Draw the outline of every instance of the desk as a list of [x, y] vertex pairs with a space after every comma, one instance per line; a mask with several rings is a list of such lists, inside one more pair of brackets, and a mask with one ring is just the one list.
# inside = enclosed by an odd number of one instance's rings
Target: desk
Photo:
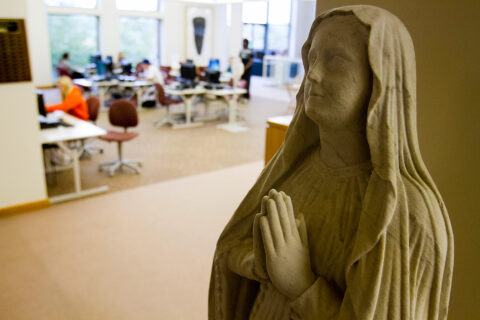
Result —
[[206, 89], [200, 86], [194, 87], [196, 88], [177, 89], [167, 86], [166, 85], [164, 89], [166, 94], [170, 95], [179, 96], [181, 97], [185, 105], [185, 109], [186, 119], [185, 123], [180, 124], [176, 123], [172, 125], [174, 129], [186, 128], [202, 126], [204, 124], [201, 122], [192, 122], [192, 116], [191, 114], [192, 110], [193, 100], [199, 95], [206, 93]]
[[302, 73], [303, 75], [303, 67], [302, 60], [298, 59], [290, 58], [286, 56], [277, 56], [265, 55], [263, 61], [263, 68], [262, 73], [263, 77], [268, 77], [267, 73], [267, 69], [270, 65], [270, 78], [273, 78], [276, 85], [280, 86], [284, 84], [289, 81], [290, 77], [291, 64], [296, 64], [298, 69], [297, 70], [297, 74]]
[[217, 129], [218, 128], [231, 132], [240, 132], [249, 130], [244, 126], [237, 122], [237, 104], [238, 96], [247, 92], [246, 89], [237, 88], [231, 89], [218, 89], [206, 90], [206, 94], [212, 95], [223, 98], [226, 102], [228, 106], [229, 110], [229, 122], [226, 124], [217, 125]]
[[58, 112], [58, 111], [48, 116], [61, 118], [66, 122], [73, 125], [72, 127], [65, 127], [61, 126], [56, 128], [40, 130], [40, 144], [56, 144], [65, 152], [70, 155], [73, 161], [73, 168], [75, 191], [71, 193], [50, 198], [50, 203], [55, 203], [83, 197], [107, 191], [109, 186], [104, 186], [86, 190], [82, 190], [81, 186], [80, 167], [79, 159], [83, 151], [83, 146], [72, 148], [68, 147], [67, 141], [82, 140], [107, 134], [105, 130], [90, 123], [76, 118], [62, 112]]
[[153, 82], [145, 80], [138, 80], [134, 81], [123, 81], [119, 83], [119, 86], [123, 88], [134, 88], [137, 98], [137, 108], [141, 107], [143, 91], [145, 87], [154, 85], [153, 84]]
[[74, 79], [73, 82], [74, 84], [82, 87], [91, 88], [97, 88], [101, 107], [105, 107], [105, 94], [108, 89], [112, 87], [131, 88], [135, 88], [135, 92], [137, 96], [137, 108], [141, 107], [141, 100], [143, 92], [143, 87], [154, 85], [151, 81], [142, 80], [130, 81], [109, 80], [101, 81], [93, 81], [90, 79]]

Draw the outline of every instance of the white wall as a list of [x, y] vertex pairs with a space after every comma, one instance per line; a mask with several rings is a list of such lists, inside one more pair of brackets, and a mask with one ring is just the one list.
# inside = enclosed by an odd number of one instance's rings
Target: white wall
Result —
[[170, 65], [175, 62], [171, 60], [175, 56], [184, 61], [185, 57], [185, 27], [186, 5], [179, 1], [164, 1], [164, 8], [165, 16], [163, 20], [163, 33], [164, 41], [161, 42], [164, 44], [164, 53], [162, 64]]
[[[0, 204], [0, 208], [2, 208], [47, 199], [43, 168], [43, 163], [39, 141], [39, 130], [36, 117], [37, 113], [33, 82], [20, 82], [22, 83], [0, 84]], [[2, 18], [27, 18], [27, 0], [18, 0], [16, 1], [0, 1], [0, 12]], [[32, 27], [27, 19], [26, 25], [29, 31]], [[30, 47], [30, 57], [32, 57], [32, 51]]]

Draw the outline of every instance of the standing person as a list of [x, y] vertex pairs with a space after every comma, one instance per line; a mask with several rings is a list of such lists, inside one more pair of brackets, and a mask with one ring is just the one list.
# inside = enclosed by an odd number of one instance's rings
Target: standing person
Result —
[[52, 112], [58, 110], [63, 111], [73, 116], [82, 120], [88, 120], [89, 118], [88, 109], [86, 101], [85, 101], [79, 88], [73, 85], [72, 81], [68, 76], [63, 76], [58, 79], [57, 86], [61, 93], [62, 99], [63, 101], [59, 104], [47, 106], [46, 109], [47, 112]]
[[242, 62], [244, 65], [244, 72], [242, 76], [242, 77], [246, 82], [246, 87], [247, 93], [243, 95], [247, 99], [251, 98], [250, 97], [250, 90], [249, 92], [250, 86], [251, 70], [253, 63], [253, 51], [248, 47], [250, 42], [246, 39], [244, 39], [243, 42], [243, 48], [240, 52], [239, 55], [242, 60]]
[[[163, 88], [164, 84], [164, 79], [162, 75], [158, 66], [152, 65], [148, 59], [144, 59], [142, 62], [144, 78], [149, 81], [152, 81], [155, 85], [155, 83], [160, 84]], [[155, 94], [156, 92], [155, 87], [150, 87], [145, 90], [145, 92], [142, 97], [142, 106], [147, 107], [153, 107], [156, 105]]]

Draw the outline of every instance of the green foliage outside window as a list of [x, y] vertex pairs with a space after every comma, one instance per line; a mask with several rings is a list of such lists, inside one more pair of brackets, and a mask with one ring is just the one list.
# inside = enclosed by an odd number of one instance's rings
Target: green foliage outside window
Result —
[[48, 26], [50, 41], [50, 46], [54, 77], [57, 77], [56, 66], [63, 53], [68, 52], [70, 57], [70, 62], [72, 66], [83, 67], [90, 62], [90, 55], [94, 54], [99, 52], [98, 39], [98, 19], [96, 16], [82, 15], [48, 15]]
[[158, 64], [159, 60], [159, 20], [152, 18], [119, 17], [120, 50], [124, 55], [125, 58], [134, 65], [145, 58], [149, 59], [151, 63]]

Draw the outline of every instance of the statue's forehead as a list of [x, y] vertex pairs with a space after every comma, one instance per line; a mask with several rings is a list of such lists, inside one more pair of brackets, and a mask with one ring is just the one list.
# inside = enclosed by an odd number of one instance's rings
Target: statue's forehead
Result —
[[338, 16], [332, 16], [325, 19], [319, 23], [314, 32], [312, 38], [311, 46], [310, 50], [317, 50], [326, 47], [347, 47], [354, 42], [360, 41], [364, 43], [368, 40], [368, 28], [360, 22], [354, 15], [340, 15]]

